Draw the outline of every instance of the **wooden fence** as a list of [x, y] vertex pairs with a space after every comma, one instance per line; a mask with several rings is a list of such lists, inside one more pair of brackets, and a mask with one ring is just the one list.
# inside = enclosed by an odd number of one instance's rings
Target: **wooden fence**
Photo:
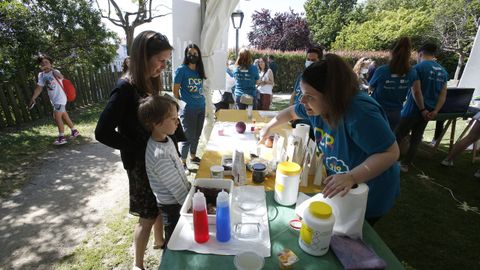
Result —
[[[36, 85], [36, 75], [27, 75], [19, 73], [16, 78], [8, 81], [0, 82], [0, 129], [15, 126], [48, 116], [51, 116], [52, 108], [47, 91], [43, 91], [36, 101], [36, 105], [29, 111], [27, 107]], [[77, 97], [75, 101], [67, 104], [68, 109], [71, 110], [82, 106], [94, 104], [108, 99], [110, 91], [114, 88], [116, 81], [120, 78], [120, 73], [108, 66], [96, 70], [81, 68], [76, 68], [72, 73], [64, 73], [65, 77], [72, 81], [77, 91]], [[164, 72], [163, 77], [163, 83], [166, 91], [171, 91], [172, 82], [171, 77], [171, 72]]]

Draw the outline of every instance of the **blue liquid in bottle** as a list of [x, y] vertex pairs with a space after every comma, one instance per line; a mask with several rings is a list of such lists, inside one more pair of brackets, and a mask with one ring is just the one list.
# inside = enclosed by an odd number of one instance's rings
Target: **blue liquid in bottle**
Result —
[[217, 198], [216, 219], [216, 237], [219, 242], [228, 242], [231, 237], [230, 218], [229, 199], [228, 192], [223, 191], [218, 194]]

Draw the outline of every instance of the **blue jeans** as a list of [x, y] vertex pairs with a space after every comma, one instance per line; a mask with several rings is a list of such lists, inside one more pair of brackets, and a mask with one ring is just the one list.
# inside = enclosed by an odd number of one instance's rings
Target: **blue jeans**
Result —
[[205, 118], [205, 108], [189, 108], [188, 105], [185, 109], [180, 111], [180, 117], [182, 124], [187, 141], [179, 143], [180, 147], [181, 156], [182, 160], [186, 160], [189, 150], [192, 155], [195, 155], [197, 150], [199, 139], [202, 132]]

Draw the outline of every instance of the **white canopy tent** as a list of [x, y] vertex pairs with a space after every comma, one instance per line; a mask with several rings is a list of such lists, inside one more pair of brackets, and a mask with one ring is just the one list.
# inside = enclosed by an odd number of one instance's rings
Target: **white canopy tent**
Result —
[[225, 71], [228, 48], [228, 30], [230, 17], [235, 8], [240, 0], [172, 0], [172, 19], [173, 47], [175, 48], [172, 59], [174, 71], [182, 63], [184, 55], [184, 49], [190, 42], [199, 45], [201, 52], [207, 79], [204, 83], [204, 92], [206, 99], [206, 121], [204, 126], [203, 135], [204, 139], [208, 140], [213, 126], [214, 114], [212, 100], [212, 92], [219, 89], [221, 90], [225, 89]]
[[478, 72], [480, 69], [480, 29], [478, 27], [476, 36], [469, 57], [462, 75], [458, 84], [458, 87], [467, 88], [476, 88], [473, 95], [473, 99], [478, 96], [480, 96], [480, 77], [478, 76]]
[[[204, 91], [206, 98], [206, 124], [203, 133], [204, 137], [209, 138], [213, 125], [213, 117], [212, 90], [225, 88], [225, 68], [227, 49], [226, 42], [221, 47], [222, 36], [226, 37], [226, 31], [228, 28], [230, 16], [239, 1], [240, 0], [231, 0], [227, 1], [223, 0], [208, 0], [206, 3], [205, 18], [201, 34], [200, 42], [203, 55], [203, 60], [207, 79], [204, 85]], [[216, 53], [220, 53], [222, 57], [214, 57]], [[216, 49], [220, 47], [220, 50]]]

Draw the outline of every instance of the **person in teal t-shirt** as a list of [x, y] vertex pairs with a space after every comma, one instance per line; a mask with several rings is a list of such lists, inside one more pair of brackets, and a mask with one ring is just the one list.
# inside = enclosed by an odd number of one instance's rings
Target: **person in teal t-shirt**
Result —
[[370, 81], [369, 91], [372, 92], [371, 96], [380, 104], [385, 111], [392, 131], [394, 131], [400, 121], [401, 111], [408, 92], [412, 86], [418, 88], [421, 86], [417, 76], [416, 70], [412, 68], [410, 64], [411, 48], [411, 42], [409, 37], [403, 37], [398, 40], [391, 52], [391, 58], [389, 64], [378, 67]]
[[[248, 49], [244, 48], [240, 50], [237, 60], [236, 59], [235, 68], [233, 72], [236, 81], [234, 93], [235, 98], [235, 102], [237, 109], [245, 110], [247, 106], [252, 105], [256, 109], [256, 97], [257, 93], [256, 86], [257, 82], [260, 78], [258, 68], [253, 64], [252, 55]], [[245, 104], [241, 102], [241, 95], [250, 95], [252, 99], [252, 104]]]
[[402, 160], [401, 171], [407, 172], [416, 154], [418, 147], [421, 142], [424, 131], [429, 120], [434, 120], [442, 107], [446, 99], [448, 74], [444, 68], [433, 59], [438, 47], [434, 44], [427, 43], [418, 50], [418, 64], [413, 67], [417, 72], [420, 83], [421, 90], [414, 88], [409, 93], [405, 104], [401, 113], [401, 120], [396, 131], [397, 142], [400, 143], [407, 134], [411, 132], [409, 148]]
[[199, 139], [202, 132], [205, 118], [205, 98], [203, 92], [203, 82], [206, 78], [200, 50], [196, 44], [189, 44], [184, 51], [185, 56], [183, 64], [176, 69], [174, 77], [174, 86], [173, 93], [176, 98], [184, 101], [186, 105], [179, 113], [187, 140], [186, 142], [181, 142], [180, 147], [181, 157], [186, 174], [190, 174], [186, 163], [188, 152], [190, 152], [190, 161], [199, 165], [200, 159], [196, 155]]
[[366, 213], [366, 220], [372, 225], [393, 207], [395, 199], [399, 194], [399, 169], [396, 161], [399, 155], [399, 149], [393, 133], [389, 127], [386, 116], [379, 104], [365, 93], [359, 91], [357, 77], [347, 63], [339, 56], [332, 54], [327, 54], [324, 60], [313, 64], [303, 72], [301, 84], [302, 94], [299, 104], [294, 105], [282, 111], [263, 128], [260, 134], [263, 141], [269, 134], [272, 128], [291, 120], [301, 118], [308, 119], [310, 123], [315, 129], [315, 137], [318, 151], [323, 152], [323, 162], [328, 176], [324, 180], [325, 187], [323, 191], [324, 196], [331, 198], [337, 195], [345, 196], [355, 184], [365, 183], [369, 186], [369, 190]]

